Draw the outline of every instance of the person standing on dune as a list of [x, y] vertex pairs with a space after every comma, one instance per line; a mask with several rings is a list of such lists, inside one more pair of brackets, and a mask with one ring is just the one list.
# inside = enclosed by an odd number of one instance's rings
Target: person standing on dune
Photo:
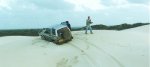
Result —
[[86, 27], [85, 34], [87, 34], [87, 31], [90, 30], [90, 33], [93, 34], [92, 30], [91, 25], [93, 22], [92, 23], [91, 19], [89, 15], [86, 21]]

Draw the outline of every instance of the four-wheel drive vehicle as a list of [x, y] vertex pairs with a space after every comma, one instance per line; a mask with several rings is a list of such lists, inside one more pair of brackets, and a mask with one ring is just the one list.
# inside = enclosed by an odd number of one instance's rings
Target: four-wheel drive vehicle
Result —
[[70, 29], [65, 25], [60, 24], [60, 25], [55, 26], [51, 28], [45, 28], [40, 32], [39, 33], [39, 37], [40, 35], [42, 39], [48, 41], [53, 42], [57, 44], [62, 44], [72, 40], [73, 39]]

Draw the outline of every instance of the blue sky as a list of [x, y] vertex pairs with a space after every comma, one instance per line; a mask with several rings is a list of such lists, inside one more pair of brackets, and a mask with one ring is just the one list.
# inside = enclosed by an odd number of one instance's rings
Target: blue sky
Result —
[[6, 29], [25, 28], [37, 28], [48, 27], [52, 25], [59, 24], [59, 23], [67, 20], [70, 21], [71, 25], [74, 26], [83, 26], [85, 25], [85, 21], [87, 17], [87, 16], [91, 16], [92, 20], [94, 23], [95, 24], [101, 24], [112, 25], [124, 23], [128, 23], [145, 22], [149, 22], [150, 2], [149, 0], [0, 0], [0, 29]]

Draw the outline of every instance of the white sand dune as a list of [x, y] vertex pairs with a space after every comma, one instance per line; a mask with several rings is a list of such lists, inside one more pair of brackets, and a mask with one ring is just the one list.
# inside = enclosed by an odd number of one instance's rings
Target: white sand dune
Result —
[[150, 49], [149, 36], [149, 24], [145, 26], [136, 28], [122, 31], [116, 31], [100, 30], [94, 31], [94, 34], [84, 34], [84, 31], [80, 31], [72, 32], [74, 37], [74, 39], [70, 42], [59, 46], [52, 43], [40, 39], [40, 37], [34, 37], [18, 36], [14, 36], [0, 37], [0, 67], [149, 67], [150, 62], [149, 61], [149, 57], [150, 52], [149, 47]]

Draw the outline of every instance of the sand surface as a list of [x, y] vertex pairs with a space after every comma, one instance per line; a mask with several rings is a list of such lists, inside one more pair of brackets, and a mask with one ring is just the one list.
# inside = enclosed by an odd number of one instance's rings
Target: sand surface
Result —
[[59, 46], [52, 43], [43, 40], [42, 41], [40, 37], [18, 36], [12, 36], [0, 37], [0, 67], [149, 67], [150, 61], [149, 63], [150, 52], [149, 47], [150, 49], [150, 39], [149, 41], [150, 35], [150, 26], [146, 24], [146, 26], [139, 27], [131, 29], [120, 31], [100, 30], [96, 30], [95, 29], [94, 34], [84, 34], [84, 31], [78, 31], [72, 32], [74, 38], [72, 41], [65, 44]]

